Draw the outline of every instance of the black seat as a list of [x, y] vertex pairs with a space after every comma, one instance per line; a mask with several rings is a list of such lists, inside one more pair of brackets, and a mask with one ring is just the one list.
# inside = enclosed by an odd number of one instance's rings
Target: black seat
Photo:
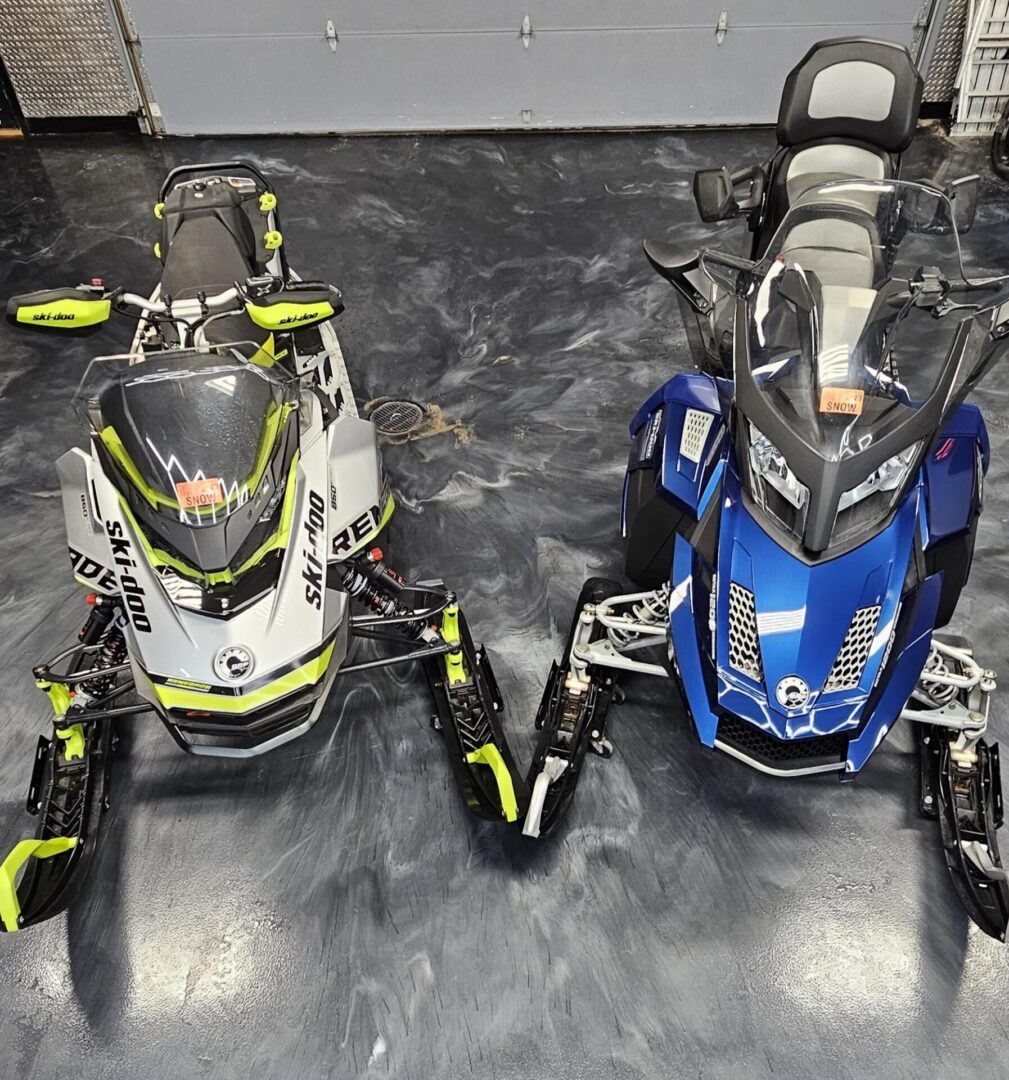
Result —
[[[265, 272], [266, 253], [257, 239], [246, 206], [250, 200], [228, 183], [215, 179], [175, 187], [169, 194], [162, 210], [162, 236], [160, 248], [164, 263], [161, 282], [162, 294], [177, 299], [191, 298], [201, 291], [209, 295], [226, 290], [236, 283]], [[262, 345], [271, 336], [242, 312], [209, 321], [204, 334], [211, 344], [247, 341]]]
[[915, 131], [924, 83], [904, 45], [861, 38], [842, 38], [816, 43], [786, 78], [777, 121], [778, 150], [770, 164], [764, 212], [754, 238], [753, 257], [761, 256], [789, 207], [802, 193], [832, 179], [884, 179], [897, 175], [900, 153], [910, 144]]
[[211, 294], [264, 271], [265, 251], [261, 251], [246, 205], [248, 199], [227, 181], [211, 178], [174, 187], [162, 207], [162, 232], [160, 248], [164, 264], [162, 280], [163, 291], [177, 298], [193, 296], [199, 289]]

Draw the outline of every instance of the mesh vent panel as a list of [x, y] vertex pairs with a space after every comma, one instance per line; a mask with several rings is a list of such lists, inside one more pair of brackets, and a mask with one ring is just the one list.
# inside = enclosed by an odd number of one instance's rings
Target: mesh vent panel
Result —
[[729, 666], [760, 683], [764, 680], [759, 646], [754, 597], [750, 591], [732, 581], [729, 587]]
[[880, 615], [881, 609], [879, 605], [857, 609], [826, 681], [824, 688], [825, 692], [830, 692], [854, 689], [858, 686], [872, 645]]
[[699, 463], [714, 418], [713, 414], [700, 410], [689, 408], [685, 412], [680, 444], [680, 455], [695, 463]]

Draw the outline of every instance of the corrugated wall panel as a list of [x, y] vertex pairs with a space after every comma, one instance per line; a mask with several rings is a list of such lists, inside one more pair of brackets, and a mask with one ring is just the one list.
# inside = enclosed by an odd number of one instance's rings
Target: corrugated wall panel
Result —
[[137, 108], [136, 94], [125, 70], [121, 41], [104, 0], [0, 0], [0, 51], [25, 118], [127, 116]]
[[[508, 0], [494, 4], [449, 0], [385, 0], [381, 3], [315, 0], [283, 5], [270, 0], [175, 0], [129, 0], [150, 80], [169, 133], [343, 132], [542, 127], [617, 127], [762, 123], [774, 120], [783, 75], [815, 40], [858, 33], [912, 44], [923, 0], [790, 0], [751, 0], [726, 8], [728, 28], [720, 45], [715, 33], [722, 6], [697, 1], [641, 0], [634, 3], [564, 0], [528, 6]], [[326, 37], [326, 22], [331, 19], [338, 39], [332, 48]], [[523, 39], [519, 29], [528, 13], [532, 34]]]

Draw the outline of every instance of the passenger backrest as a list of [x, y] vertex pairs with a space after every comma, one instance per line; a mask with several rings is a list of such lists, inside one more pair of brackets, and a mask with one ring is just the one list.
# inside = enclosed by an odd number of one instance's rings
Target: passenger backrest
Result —
[[777, 136], [780, 147], [791, 147], [820, 140], [864, 142], [894, 155], [906, 149], [914, 135], [924, 83], [906, 47], [897, 44], [862, 38], [839, 38], [816, 43], [786, 78], [777, 121]]

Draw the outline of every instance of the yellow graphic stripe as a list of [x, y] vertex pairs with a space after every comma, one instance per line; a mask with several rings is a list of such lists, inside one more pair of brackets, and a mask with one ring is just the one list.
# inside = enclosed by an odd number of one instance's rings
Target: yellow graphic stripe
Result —
[[62, 329], [78, 329], [103, 323], [110, 317], [111, 301], [107, 299], [78, 299], [66, 298], [38, 304], [21, 305], [16, 308], [15, 322], [26, 325]]
[[45, 840], [37, 839], [21, 840], [11, 851], [0, 865], [0, 918], [6, 931], [13, 932], [20, 929], [19, 918], [21, 910], [14, 881], [21, 867], [32, 857], [42, 859], [66, 852], [73, 848], [78, 841], [73, 837], [56, 837]]
[[296, 450], [289, 469], [278, 529], [237, 569], [203, 573], [177, 558], [151, 544], [123, 497], [119, 496], [120, 506], [138, 539], [151, 566], [168, 568], [189, 579], [211, 586], [233, 583], [237, 578], [256, 565], [272, 551], [286, 548], [289, 539], [295, 504], [296, 488], [296, 472], [299, 456]]
[[247, 713], [320, 681], [326, 673], [334, 650], [334, 643], [330, 643], [319, 656], [271, 682], [239, 697], [181, 689], [154, 683], [155, 694], [163, 706], [170, 709], [188, 709], [218, 713], [241, 714]]
[[502, 811], [507, 821], [512, 822], [517, 819], [518, 809], [511, 774], [497, 746], [493, 743], [488, 743], [478, 749], [467, 754], [466, 761], [471, 764], [482, 764], [491, 768], [497, 784]]

